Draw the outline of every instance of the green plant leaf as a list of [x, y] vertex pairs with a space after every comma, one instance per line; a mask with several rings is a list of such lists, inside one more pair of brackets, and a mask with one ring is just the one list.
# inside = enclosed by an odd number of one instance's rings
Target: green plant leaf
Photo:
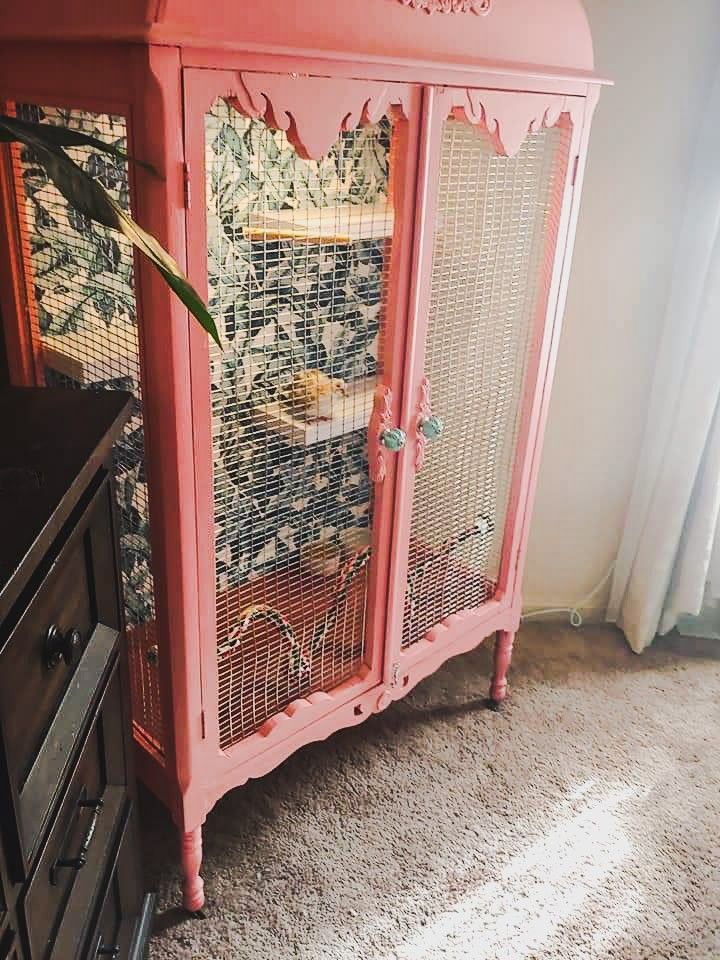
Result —
[[220, 341], [216, 325], [203, 300], [195, 290], [176, 262], [154, 237], [139, 226], [113, 199], [102, 186], [85, 172], [62, 148], [39, 137], [35, 129], [15, 129], [15, 138], [35, 151], [38, 160], [45, 168], [49, 177], [69, 204], [90, 219], [121, 233], [148, 258], [186, 307], [220, 347]]
[[219, 335], [215, 323], [204, 302], [175, 261], [151, 234], [144, 230], [108, 196], [118, 218], [118, 228], [126, 237], [135, 246], [150, 260], [179, 298], [215, 342], [221, 347]]
[[3, 115], [0, 119], [0, 142], [26, 142], [25, 138], [31, 136], [49, 147], [86, 146], [110, 155], [122, 160], [132, 162], [155, 175], [160, 176], [151, 164], [136, 159], [120, 148], [102, 141], [95, 137], [66, 127], [53, 124], [45, 124]]

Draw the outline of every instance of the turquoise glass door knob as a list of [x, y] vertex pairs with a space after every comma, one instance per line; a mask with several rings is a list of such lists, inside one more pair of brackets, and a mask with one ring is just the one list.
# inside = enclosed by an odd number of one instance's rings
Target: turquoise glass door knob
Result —
[[383, 431], [381, 438], [381, 444], [389, 450], [396, 452], [402, 449], [406, 443], [406, 432], [400, 428], [391, 428]]
[[443, 432], [444, 428], [443, 420], [439, 417], [433, 415], [422, 420], [420, 424], [420, 429], [423, 435], [429, 440], [434, 440], [439, 438]]

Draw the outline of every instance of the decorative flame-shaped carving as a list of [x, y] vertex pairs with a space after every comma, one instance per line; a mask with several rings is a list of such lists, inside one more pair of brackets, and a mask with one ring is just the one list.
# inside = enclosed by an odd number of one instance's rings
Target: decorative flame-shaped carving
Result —
[[503, 91], [468, 89], [466, 101], [463, 106], [468, 122], [485, 125], [499, 154], [511, 157], [517, 154], [529, 134], [537, 132], [544, 127], [549, 128], [556, 125], [564, 113], [568, 113], [574, 123], [582, 119], [583, 102], [582, 98], [535, 93], [513, 93], [510, 97]]
[[230, 102], [245, 115], [264, 119], [272, 128], [284, 131], [300, 156], [306, 159], [319, 159], [327, 153], [341, 131], [351, 131], [363, 123], [377, 123], [396, 104], [403, 105], [409, 94], [409, 87], [403, 84], [336, 78], [331, 81], [322, 77], [243, 72], [241, 76], [242, 88], [230, 98]]
[[472, 13], [484, 16], [490, 12], [493, 0], [399, 0], [403, 5], [423, 11], [429, 14], [438, 13]]

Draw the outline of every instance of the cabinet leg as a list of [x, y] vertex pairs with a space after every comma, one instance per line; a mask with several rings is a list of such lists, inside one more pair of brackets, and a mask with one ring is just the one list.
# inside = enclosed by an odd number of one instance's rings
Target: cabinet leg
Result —
[[499, 705], [507, 696], [507, 673], [511, 660], [515, 634], [505, 631], [498, 631], [494, 648], [494, 671], [490, 691], [490, 699], [494, 705]]
[[192, 831], [181, 833], [181, 849], [183, 876], [183, 906], [190, 912], [195, 913], [201, 910], [205, 902], [203, 881], [199, 874], [202, 858], [202, 828], [198, 827]]

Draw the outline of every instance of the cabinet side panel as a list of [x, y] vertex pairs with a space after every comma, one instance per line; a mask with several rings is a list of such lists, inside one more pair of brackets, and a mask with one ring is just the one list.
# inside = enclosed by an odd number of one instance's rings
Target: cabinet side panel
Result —
[[[36, 319], [45, 384], [95, 390], [116, 389], [131, 391], [135, 399], [133, 413], [115, 450], [116, 487], [120, 522], [120, 550], [131, 673], [133, 716], [138, 731], [162, 754], [164, 737], [158, 682], [156, 620], [147, 484], [138, 327], [132, 247], [125, 238], [85, 218], [67, 203], [28, 149], [14, 147], [14, 178], [27, 301]], [[18, 117], [78, 129], [123, 150], [127, 144], [127, 120], [121, 115], [20, 103], [16, 105]], [[129, 181], [127, 162], [91, 148], [68, 148], [68, 153], [111, 194], [123, 209], [130, 211]]]

